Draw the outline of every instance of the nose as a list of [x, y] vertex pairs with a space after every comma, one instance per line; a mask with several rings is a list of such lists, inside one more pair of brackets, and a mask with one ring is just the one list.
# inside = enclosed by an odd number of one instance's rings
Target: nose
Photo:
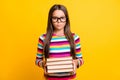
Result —
[[60, 19], [59, 18], [57, 22], [60, 23]]

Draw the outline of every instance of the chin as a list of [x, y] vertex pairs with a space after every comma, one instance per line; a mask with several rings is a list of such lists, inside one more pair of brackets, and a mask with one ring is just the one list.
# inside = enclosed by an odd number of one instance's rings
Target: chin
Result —
[[60, 27], [56, 27], [56, 29], [62, 29], [62, 27], [58, 26]]

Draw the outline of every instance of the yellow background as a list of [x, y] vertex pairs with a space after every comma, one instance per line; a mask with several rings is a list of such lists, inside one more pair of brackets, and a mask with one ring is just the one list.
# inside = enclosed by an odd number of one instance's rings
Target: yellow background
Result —
[[77, 80], [120, 80], [120, 26], [120, 1], [118, 0], [1, 0], [0, 3], [0, 80], [44, 80], [43, 74], [43, 70], [36, 66], [35, 64], [35, 60], [37, 48], [37, 42], [40, 35], [46, 31], [47, 20], [48, 12], [50, 8], [53, 4], [58, 3], [62, 4], [66, 6], [68, 10], [71, 22], [71, 30], [79, 35], [81, 39], [82, 50], [84, 61], [85, 62], [83, 66], [77, 70]]

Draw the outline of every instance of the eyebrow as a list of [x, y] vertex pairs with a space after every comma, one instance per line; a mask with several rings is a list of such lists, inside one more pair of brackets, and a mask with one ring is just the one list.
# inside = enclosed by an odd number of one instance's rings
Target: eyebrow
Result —
[[[59, 17], [57, 16], [51, 16], [54, 17]], [[59, 16], [62, 17], [67, 17], [65, 16]]]

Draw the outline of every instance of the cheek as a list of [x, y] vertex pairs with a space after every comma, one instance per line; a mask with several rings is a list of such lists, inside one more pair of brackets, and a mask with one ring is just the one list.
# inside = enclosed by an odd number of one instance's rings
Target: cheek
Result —
[[63, 26], [67, 25], [66, 24], [66, 23], [67, 22], [63, 23]]
[[63, 23], [59, 25], [62, 27], [64, 27], [66, 23]]

